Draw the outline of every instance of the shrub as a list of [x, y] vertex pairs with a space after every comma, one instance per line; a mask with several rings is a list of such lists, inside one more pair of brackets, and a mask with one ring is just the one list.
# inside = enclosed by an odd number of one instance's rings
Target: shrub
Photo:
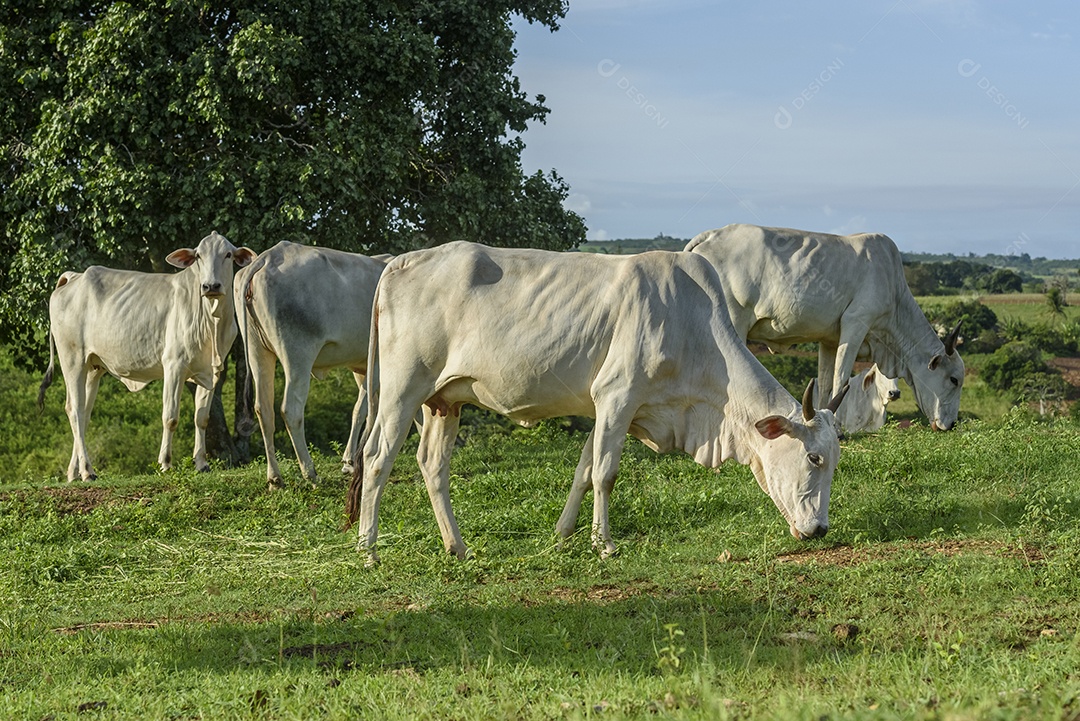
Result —
[[957, 322], [961, 322], [961, 335], [964, 339], [963, 351], [979, 353], [989, 353], [1001, 346], [1002, 342], [997, 332], [998, 319], [994, 311], [976, 299], [950, 301], [944, 305], [927, 305], [924, 309], [924, 313], [931, 324], [938, 328], [943, 328], [947, 331], [952, 329]]
[[1026, 342], [1037, 347], [1043, 351], [1053, 355], [1062, 356], [1075, 355], [1080, 349], [1080, 323], [1072, 322], [1062, 323], [1056, 327], [1044, 322], [1028, 323], [1021, 320], [1004, 320], [1000, 326], [1000, 334], [1005, 340]]
[[1036, 345], [1022, 341], [1012, 341], [995, 351], [985, 363], [982, 370], [983, 381], [991, 388], [1000, 391], [1022, 391], [1026, 383], [1041, 374], [1054, 372], [1042, 359], [1042, 353]]
[[775, 379], [797, 398], [801, 398], [802, 394], [811, 378], [817, 378], [818, 361], [816, 356], [801, 356], [782, 354], [764, 354], [756, 357]]

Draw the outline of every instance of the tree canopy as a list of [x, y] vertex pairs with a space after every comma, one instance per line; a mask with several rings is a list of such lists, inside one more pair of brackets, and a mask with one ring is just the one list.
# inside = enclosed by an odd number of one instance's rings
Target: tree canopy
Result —
[[0, 213], [0, 341], [13, 345], [17, 353], [34, 356], [46, 324], [47, 298], [60, 272], [97, 263], [142, 270], [160, 269], [163, 257], [177, 247], [192, 246], [213, 229], [258, 251], [285, 239], [360, 252], [398, 252], [457, 239], [559, 249], [571, 248], [585, 239], [583, 219], [561, 207], [569, 189], [555, 171], [525, 175], [520, 162], [525, 127], [546, 117], [543, 95], [528, 99], [513, 72], [513, 14], [556, 30], [566, 10], [565, 0], [327, 0], [320, 2], [165, 0], [160, 2], [67, 0], [45, 3], [11, 0], [0, 11]]

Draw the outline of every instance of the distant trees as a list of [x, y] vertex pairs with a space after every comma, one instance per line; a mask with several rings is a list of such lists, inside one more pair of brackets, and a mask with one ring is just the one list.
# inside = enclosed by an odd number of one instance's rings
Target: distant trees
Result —
[[993, 294], [1023, 291], [1024, 277], [1009, 268], [995, 268], [985, 264], [966, 260], [926, 263], [909, 261], [904, 263], [905, 278], [914, 295], [933, 295], [949, 290], [979, 291]]
[[991, 294], [1014, 293], [1022, 292], [1023, 288], [1023, 278], [1015, 272], [1006, 268], [997, 268], [987, 275], [979, 279], [981, 283], [981, 289]]

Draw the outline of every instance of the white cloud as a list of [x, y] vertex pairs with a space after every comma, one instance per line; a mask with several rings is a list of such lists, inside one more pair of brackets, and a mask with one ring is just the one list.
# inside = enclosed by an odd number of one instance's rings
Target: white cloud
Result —
[[581, 193], [570, 193], [563, 203], [564, 208], [583, 216], [592, 210], [592, 204], [588, 196]]

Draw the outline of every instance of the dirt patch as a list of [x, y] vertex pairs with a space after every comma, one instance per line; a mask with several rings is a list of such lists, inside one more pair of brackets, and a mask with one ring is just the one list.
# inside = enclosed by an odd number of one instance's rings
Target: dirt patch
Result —
[[973, 554], [1025, 560], [1030, 563], [1042, 562], [1044, 556], [1038, 547], [1027, 545], [1020, 547], [993, 541], [973, 539], [969, 540], [943, 539], [939, 541], [924, 541], [900, 544], [878, 544], [870, 547], [856, 548], [846, 545], [840, 545], [828, 548], [802, 550], [778, 556], [776, 561], [783, 563], [806, 564], [810, 563], [849, 567], [873, 561], [886, 560], [908, 551], [915, 551], [930, 556], [954, 557], [967, 554]]
[[113, 499], [113, 489], [93, 486], [71, 486], [69, 487], [57, 487], [41, 489], [45, 494], [55, 500], [58, 515], [79, 515], [89, 513]]
[[1080, 388], [1080, 357], [1063, 357], [1061, 358], [1051, 358], [1047, 360], [1047, 364], [1059, 371], [1067, 383], [1073, 387]]
[[657, 585], [649, 581], [639, 580], [626, 585], [598, 584], [585, 589], [558, 587], [549, 592], [549, 596], [560, 601], [573, 603], [588, 602], [601, 605], [624, 601], [636, 596], [655, 594], [658, 589]]
[[[0, 493], [0, 501], [16, 500], [20, 503], [27, 503], [39, 505], [51, 502], [59, 516], [88, 514], [101, 507], [125, 503], [147, 504], [152, 501], [151, 497], [139, 494], [127, 495], [119, 493], [113, 488], [73, 483], [67, 486], [46, 487], [34, 490], [18, 490]], [[42, 500], [42, 496], [46, 497], [49, 501]]]
[[53, 629], [54, 632], [66, 635], [73, 635], [81, 631], [88, 630], [111, 630], [134, 629], [154, 629], [159, 627], [159, 623], [152, 621], [107, 621], [103, 622], [98, 622], [81, 624], [77, 624], [73, 626], [57, 628]]
[[8, 501], [14, 499], [21, 503], [41, 503], [40, 496], [45, 495], [53, 501], [58, 514], [62, 516], [75, 514], [79, 515], [91, 512], [97, 508], [110, 502], [114, 495], [112, 489], [94, 486], [72, 485], [65, 487], [47, 487], [36, 490], [19, 490], [0, 493], [0, 501]]

